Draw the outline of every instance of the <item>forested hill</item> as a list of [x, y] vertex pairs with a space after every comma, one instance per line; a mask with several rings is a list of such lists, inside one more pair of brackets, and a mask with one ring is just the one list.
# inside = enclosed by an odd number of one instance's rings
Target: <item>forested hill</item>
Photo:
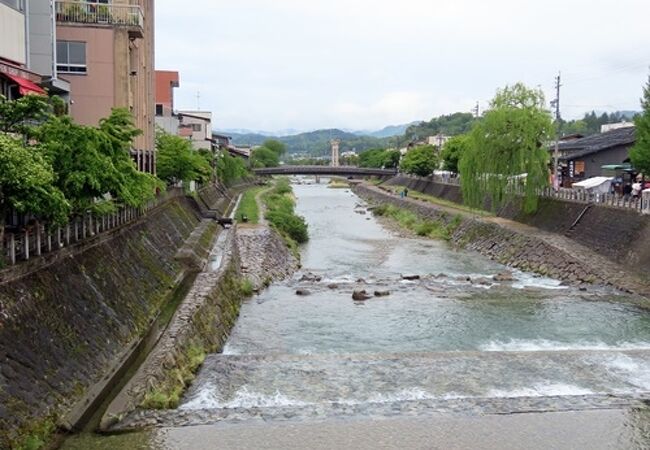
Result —
[[259, 134], [246, 134], [228, 133], [232, 138], [233, 145], [261, 145], [266, 139], [276, 139], [286, 144], [288, 154], [304, 153], [313, 156], [321, 156], [328, 155], [330, 151], [330, 141], [333, 139], [341, 139], [341, 151], [346, 151], [354, 149], [359, 152], [372, 148], [385, 147], [388, 145], [388, 138], [378, 138], [370, 136], [360, 136], [353, 133], [347, 132], [337, 129], [328, 129], [302, 133], [295, 135], [279, 137], [272, 137]]

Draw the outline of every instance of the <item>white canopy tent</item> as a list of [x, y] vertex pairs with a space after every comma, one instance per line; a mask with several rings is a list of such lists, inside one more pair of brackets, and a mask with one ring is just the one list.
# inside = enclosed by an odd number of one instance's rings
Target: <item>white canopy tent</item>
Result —
[[614, 178], [600, 176], [587, 179], [577, 183], [573, 183], [572, 188], [587, 191], [591, 193], [598, 194], [606, 194], [610, 192], [611, 187], [611, 183]]

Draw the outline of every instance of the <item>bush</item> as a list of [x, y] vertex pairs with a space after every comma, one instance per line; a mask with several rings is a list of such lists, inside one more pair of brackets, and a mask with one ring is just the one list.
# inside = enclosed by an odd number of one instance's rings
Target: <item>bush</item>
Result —
[[294, 208], [295, 206], [294, 202], [290, 195], [293, 192], [287, 179], [278, 179], [274, 187], [264, 196], [264, 199], [267, 210], [265, 217], [280, 233], [299, 244], [304, 243], [308, 241], [308, 226], [303, 218], [295, 214]]

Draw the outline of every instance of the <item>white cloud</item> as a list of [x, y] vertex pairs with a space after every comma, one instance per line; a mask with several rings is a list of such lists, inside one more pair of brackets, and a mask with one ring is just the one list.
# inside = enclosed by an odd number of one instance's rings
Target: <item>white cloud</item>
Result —
[[601, 0], [456, 0], [448, 2], [424, 0], [242, 0], [235, 2], [220, 0], [193, 0], [190, 7], [180, 7], [177, 0], [157, 0], [157, 67], [181, 71], [181, 88], [177, 90], [178, 106], [196, 106], [196, 90], [201, 90], [202, 106], [213, 111], [223, 127], [314, 129], [320, 127], [371, 128], [470, 109], [478, 99], [485, 105], [498, 87], [518, 81], [543, 88], [550, 98], [554, 76], [561, 69], [566, 79], [562, 98], [567, 107], [564, 117], [580, 115], [588, 109], [622, 109], [637, 105], [650, 63], [650, 28], [646, 25], [650, 4], [647, 0], [619, 0], [615, 4]]

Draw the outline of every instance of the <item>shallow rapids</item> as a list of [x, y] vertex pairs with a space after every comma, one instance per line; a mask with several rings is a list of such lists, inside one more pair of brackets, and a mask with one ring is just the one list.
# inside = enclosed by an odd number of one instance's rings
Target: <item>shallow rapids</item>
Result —
[[[400, 236], [384, 227], [371, 215], [363, 201], [347, 190], [329, 189], [324, 185], [296, 185], [297, 210], [309, 223], [310, 241], [302, 250], [303, 270], [290, 280], [274, 285], [242, 306], [240, 318], [222, 354], [209, 356], [179, 408], [184, 412], [212, 410], [213, 420], [286, 417], [298, 418], [349, 415], [390, 415], [434, 411], [495, 407], [500, 413], [534, 409], [532, 405], [544, 403], [542, 410], [573, 410], [643, 400], [650, 394], [650, 314], [625, 295], [595, 287], [585, 291], [545, 278], [515, 271], [511, 280], [495, 281], [494, 276], [509, 269], [473, 253], [453, 249], [446, 242]], [[356, 302], [351, 299], [352, 290], [389, 291], [390, 295]], [[404, 280], [403, 275], [419, 275], [418, 280]], [[295, 295], [298, 289], [309, 292], [306, 296]]]

